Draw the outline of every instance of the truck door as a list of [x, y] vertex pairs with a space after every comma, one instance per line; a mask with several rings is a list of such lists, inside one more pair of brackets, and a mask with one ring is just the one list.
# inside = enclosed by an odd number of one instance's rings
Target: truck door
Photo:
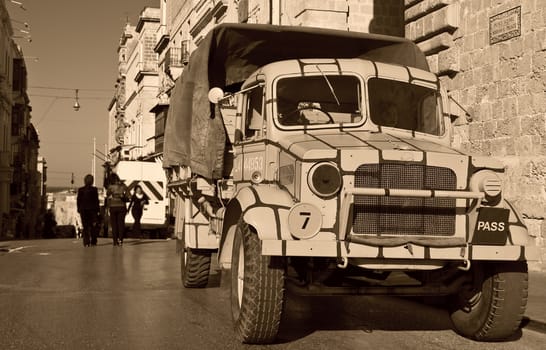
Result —
[[248, 91], [243, 98], [243, 103], [245, 107], [243, 110], [243, 118], [241, 134], [241, 139], [235, 142], [235, 155], [233, 176], [235, 182], [249, 182], [259, 180], [265, 173], [266, 159], [265, 154], [265, 132], [264, 128], [265, 124], [264, 105], [264, 87], [260, 85], [256, 85], [256, 87]]

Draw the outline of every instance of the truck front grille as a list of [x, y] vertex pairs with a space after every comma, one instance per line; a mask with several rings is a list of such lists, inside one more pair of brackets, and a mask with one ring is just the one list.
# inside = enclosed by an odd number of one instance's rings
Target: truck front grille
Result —
[[[456, 200], [451, 198], [421, 198], [370, 196], [356, 195], [354, 199], [353, 218], [353, 233], [358, 234], [383, 235], [394, 235], [398, 236], [409, 235], [452, 236], [455, 232]], [[419, 164], [395, 163], [383, 163], [379, 164], [363, 164], [355, 171], [355, 188], [363, 187], [396, 189], [417, 189], [456, 190], [456, 175], [451, 169]]]

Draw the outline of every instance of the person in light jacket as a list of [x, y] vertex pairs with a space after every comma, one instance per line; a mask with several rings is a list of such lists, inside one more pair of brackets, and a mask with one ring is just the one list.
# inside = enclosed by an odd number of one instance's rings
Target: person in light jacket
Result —
[[113, 238], [113, 246], [120, 246], [123, 244], [125, 225], [125, 217], [127, 213], [126, 203], [129, 199], [128, 190], [127, 186], [122, 182], [117, 174], [113, 173], [110, 177], [109, 185], [107, 189], [107, 205], [109, 209], [110, 221]]

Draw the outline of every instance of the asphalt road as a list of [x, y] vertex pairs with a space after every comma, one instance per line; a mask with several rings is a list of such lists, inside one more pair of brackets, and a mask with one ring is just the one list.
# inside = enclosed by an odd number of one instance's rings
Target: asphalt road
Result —
[[84, 248], [79, 240], [60, 239], [34, 241], [0, 242], [0, 349], [7, 349], [307, 349], [522, 349], [545, 349], [546, 334], [524, 327], [514, 338], [502, 343], [478, 343], [461, 337], [453, 331], [447, 313], [440, 308], [424, 305], [409, 299], [385, 297], [321, 297], [307, 298], [289, 295], [286, 304], [278, 343], [265, 346], [241, 345], [233, 332], [228, 300], [229, 292], [220, 282], [219, 273], [212, 274], [210, 286], [205, 289], [182, 289], [179, 278], [179, 260], [176, 254], [174, 241], [154, 240], [126, 240], [124, 247], [113, 247], [109, 240], [101, 239], [96, 247]]

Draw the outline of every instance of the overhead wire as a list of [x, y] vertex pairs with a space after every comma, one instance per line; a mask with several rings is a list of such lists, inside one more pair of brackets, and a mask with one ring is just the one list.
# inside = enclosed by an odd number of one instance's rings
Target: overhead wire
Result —
[[81, 91], [110, 91], [112, 92], [116, 90], [112, 89], [108, 89], [90, 88], [70, 88], [64, 87], [44, 86], [28, 86], [29, 89], [33, 89], [33, 88], [37, 89], [41, 89], [60, 90], [68, 90], [73, 91], [77, 89]]
[[56, 97], [55, 97], [46, 108], [46, 109], [42, 114], [42, 115], [38, 121], [36, 122], [36, 126], [38, 126], [45, 118], [52, 108], [54, 103], [55, 103], [58, 98]]
[[[51, 95], [35, 94], [29, 93], [31, 94], [27, 94], [31, 97], [45, 97], [49, 98], [66, 99], [72, 99], [76, 98], [73, 96], [55, 95]], [[97, 100], [108, 100], [112, 98], [113, 97], [109, 97], [103, 96], [105, 97], [94, 96], [92, 97], [78, 96], [78, 99]]]

